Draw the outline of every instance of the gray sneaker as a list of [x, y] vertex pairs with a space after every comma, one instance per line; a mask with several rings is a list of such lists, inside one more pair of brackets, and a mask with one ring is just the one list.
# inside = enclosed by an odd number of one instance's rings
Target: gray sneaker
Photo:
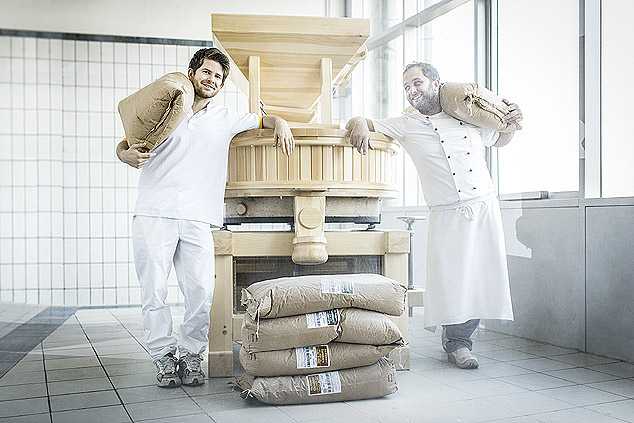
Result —
[[468, 348], [464, 347], [455, 351], [448, 353], [448, 362], [456, 364], [458, 368], [463, 369], [475, 369], [479, 367], [478, 361], [476, 357], [472, 355], [471, 351]]
[[176, 371], [177, 360], [172, 353], [169, 353], [161, 358], [153, 361], [157, 369], [157, 384], [159, 387], [174, 388], [181, 385], [181, 379], [177, 376]]
[[187, 352], [186, 355], [181, 357], [178, 362], [178, 368], [177, 372], [183, 385], [190, 386], [198, 386], [205, 383], [205, 375], [201, 368], [201, 363], [202, 359], [200, 355]]

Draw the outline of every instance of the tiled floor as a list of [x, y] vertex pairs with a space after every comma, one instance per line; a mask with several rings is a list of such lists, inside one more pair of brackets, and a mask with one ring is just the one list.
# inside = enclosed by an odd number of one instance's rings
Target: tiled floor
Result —
[[[27, 354], [0, 379], [0, 422], [109, 422], [151, 421], [162, 422], [225, 422], [248, 421], [284, 423], [317, 421], [338, 422], [490, 422], [634, 422], [634, 365], [479, 329], [475, 335], [474, 352], [482, 363], [478, 370], [460, 370], [447, 363], [437, 335], [422, 329], [421, 310], [416, 310], [410, 322], [411, 370], [397, 372], [399, 391], [391, 396], [379, 399], [312, 405], [270, 406], [253, 399], [244, 400], [226, 384], [233, 378], [210, 379], [205, 386], [193, 388], [162, 389], [154, 386], [154, 368], [143, 345], [139, 308], [80, 309]], [[8, 315], [24, 320], [26, 314], [18, 310], [21, 306], [3, 303], [0, 315], [4, 326]], [[176, 309], [175, 322], [182, 320], [182, 309]], [[241, 374], [241, 367], [236, 362], [235, 373]], [[14, 325], [11, 336], [18, 336]], [[30, 317], [42, 310], [33, 309]]]

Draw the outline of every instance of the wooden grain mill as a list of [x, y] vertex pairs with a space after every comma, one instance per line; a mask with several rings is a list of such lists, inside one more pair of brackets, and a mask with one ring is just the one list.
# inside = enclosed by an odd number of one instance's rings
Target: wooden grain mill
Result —
[[[230, 144], [225, 202], [225, 220], [226, 224], [283, 222], [291, 224], [294, 231], [213, 231], [216, 253], [216, 281], [211, 317], [208, 365], [210, 376], [229, 376], [233, 374], [233, 341], [241, 340], [242, 315], [238, 298], [241, 287], [268, 278], [294, 275], [297, 271], [317, 273], [378, 273], [406, 283], [408, 276], [409, 235], [407, 231], [355, 230], [324, 231], [325, 222], [351, 222], [372, 225], [380, 222], [379, 203], [381, 198], [397, 196], [395, 158], [399, 146], [380, 133], [373, 136], [374, 149], [362, 156], [350, 145], [348, 132], [333, 122], [333, 86], [345, 84], [356, 64], [368, 54], [364, 44], [370, 33], [370, 22], [364, 19], [212, 14], [211, 19], [214, 45], [224, 51], [232, 61], [230, 77], [241, 91], [248, 94], [250, 112], [280, 116], [288, 120], [296, 142], [296, 149], [289, 158], [274, 143], [272, 130], [250, 130], [237, 135]], [[409, 346], [404, 346], [395, 353], [401, 368], [409, 368]], [[407, 315], [394, 319], [407, 340]]]

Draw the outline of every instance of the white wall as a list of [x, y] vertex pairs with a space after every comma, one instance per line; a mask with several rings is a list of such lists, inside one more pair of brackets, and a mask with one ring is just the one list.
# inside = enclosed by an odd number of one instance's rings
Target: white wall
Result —
[[211, 13], [288, 15], [305, 16], [339, 16], [342, 1], [317, 0], [277, 0], [273, 1], [241, 0], [222, 1], [216, 0], [183, 0], [179, 1], [167, 0], [1, 0], [0, 28], [5, 29], [26, 30], [111, 35], [206, 40], [211, 39], [210, 24]]

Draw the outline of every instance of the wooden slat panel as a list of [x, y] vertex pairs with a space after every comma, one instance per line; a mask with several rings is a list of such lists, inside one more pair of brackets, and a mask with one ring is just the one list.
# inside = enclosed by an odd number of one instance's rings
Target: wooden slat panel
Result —
[[310, 152], [311, 150], [311, 180], [323, 180], [323, 165], [322, 146], [312, 146]]
[[[276, 148], [277, 176], [279, 181], [289, 181], [289, 163], [292, 159], [287, 156], [283, 154], [281, 148]], [[297, 154], [293, 153], [292, 157]]]
[[355, 181], [360, 181], [361, 179], [361, 165], [362, 155], [356, 151], [357, 150], [352, 149], [352, 180]]
[[230, 148], [228, 154], [228, 170], [227, 181], [230, 182], [238, 181], [237, 177], [237, 173], [238, 165], [237, 161], [236, 148]]
[[323, 170], [323, 179], [327, 181], [333, 181], [335, 177], [334, 174], [333, 152], [333, 148], [329, 146], [322, 146]]
[[277, 147], [271, 146], [264, 147], [265, 159], [265, 181], [272, 181], [276, 180], [278, 172], [277, 167], [277, 151], [282, 149]]
[[237, 181], [243, 182], [248, 180], [247, 174], [249, 167], [247, 166], [246, 149], [249, 147], [237, 147], [236, 150], [237, 175]]
[[334, 180], [337, 181], [343, 180], [344, 170], [344, 148], [340, 146], [335, 146], [333, 152], [333, 170]]
[[[351, 148], [343, 148], [343, 159], [342, 163], [343, 177], [343, 181], [353, 181], [353, 149]], [[354, 154], [357, 154], [356, 151]]]
[[311, 163], [311, 152], [312, 146], [299, 146], [299, 154], [300, 158], [299, 169], [299, 180], [302, 181], [307, 180], [311, 180], [311, 172], [312, 168]]
[[260, 100], [261, 96], [260, 89], [260, 82], [261, 78], [260, 73], [260, 59], [258, 55], [254, 55], [249, 57], [248, 62], [249, 70], [248, 68], [249, 82], [249, 112], [260, 115]]
[[266, 177], [267, 166], [265, 154], [265, 146], [258, 146], [251, 149], [254, 151], [255, 156], [255, 160], [254, 167], [255, 165], [254, 173], [254, 177], [256, 181], [262, 181], [267, 180]]
[[300, 147], [296, 146], [293, 153], [289, 158], [289, 167], [288, 169], [289, 181], [299, 181], [300, 177], [300, 168], [301, 152]]

